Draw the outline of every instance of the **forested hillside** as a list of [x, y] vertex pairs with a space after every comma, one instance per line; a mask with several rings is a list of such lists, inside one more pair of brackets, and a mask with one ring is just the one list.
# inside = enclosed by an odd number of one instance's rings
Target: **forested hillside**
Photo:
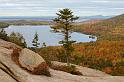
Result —
[[0, 23], [0, 28], [4, 28], [9, 26], [9, 24], [1, 22]]
[[97, 39], [102, 39], [107, 40], [105, 39], [110, 40], [123, 40], [124, 38], [124, 33], [123, 35], [124, 31], [124, 14], [108, 19], [99, 21], [100, 22], [92, 23], [92, 20], [91, 23], [84, 23], [80, 24], [75, 27], [75, 31], [76, 31], [88, 34], [94, 34], [98, 36], [99, 38]]

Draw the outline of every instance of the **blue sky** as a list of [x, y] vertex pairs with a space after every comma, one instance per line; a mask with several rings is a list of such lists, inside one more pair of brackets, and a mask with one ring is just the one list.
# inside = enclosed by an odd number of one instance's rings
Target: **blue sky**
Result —
[[0, 16], [52, 16], [56, 15], [55, 13], [60, 9], [65, 8], [69, 8], [73, 10], [76, 15], [80, 16], [84, 16], [99, 15], [118, 15], [124, 13], [124, 0], [0, 0]]

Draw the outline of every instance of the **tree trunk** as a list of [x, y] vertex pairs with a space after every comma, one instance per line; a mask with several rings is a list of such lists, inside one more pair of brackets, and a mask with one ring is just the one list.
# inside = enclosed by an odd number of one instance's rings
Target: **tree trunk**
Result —
[[69, 54], [67, 54], [67, 66], [71, 67], [70, 66], [70, 61]]
[[[65, 49], [66, 50], [67, 60], [67, 66], [71, 67], [70, 66], [70, 61], [69, 54], [70, 56], [69, 51], [69, 33], [68, 28], [68, 24], [67, 24], [66, 25], [66, 30], [65, 28], [66, 33], [65, 31], [65, 37], [66, 45], [67, 45]], [[67, 21], [66, 19], [66, 24], [67, 22]]]

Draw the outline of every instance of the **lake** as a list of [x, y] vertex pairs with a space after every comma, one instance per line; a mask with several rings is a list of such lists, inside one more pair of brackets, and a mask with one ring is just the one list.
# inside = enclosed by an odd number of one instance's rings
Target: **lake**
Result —
[[[12, 32], [18, 32], [23, 35], [26, 41], [28, 46], [31, 47], [32, 47], [32, 41], [34, 37], [34, 34], [37, 32], [39, 36], [39, 41], [41, 44], [41, 46], [43, 42], [45, 42], [47, 46], [54, 46], [59, 45], [58, 42], [63, 39], [63, 38], [62, 34], [56, 33], [51, 32], [51, 29], [49, 25], [45, 25], [33, 26], [26, 26], [28, 25], [24, 26], [14, 26], [12, 25], [7, 28], [5, 28], [5, 32], [6, 30], [7, 34], [10, 34]], [[85, 42], [96, 41], [97, 38], [93, 39], [88, 37], [91, 35], [82, 34], [82, 33], [73, 32], [71, 35], [72, 36], [71, 38], [72, 40], [76, 40], [78, 42]]]

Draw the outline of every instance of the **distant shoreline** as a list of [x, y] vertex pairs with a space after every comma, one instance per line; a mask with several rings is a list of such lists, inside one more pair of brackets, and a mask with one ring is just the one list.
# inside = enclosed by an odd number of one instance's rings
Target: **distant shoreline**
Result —
[[7, 21], [3, 20], [0, 20], [0, 22], [10, 25], [21, 25], [19, 26], [24, 25], [51, 25], [52, 23], [52, 21], [41, 21], [37, 20], [39, 21], [35, 20], [5, 20]]

